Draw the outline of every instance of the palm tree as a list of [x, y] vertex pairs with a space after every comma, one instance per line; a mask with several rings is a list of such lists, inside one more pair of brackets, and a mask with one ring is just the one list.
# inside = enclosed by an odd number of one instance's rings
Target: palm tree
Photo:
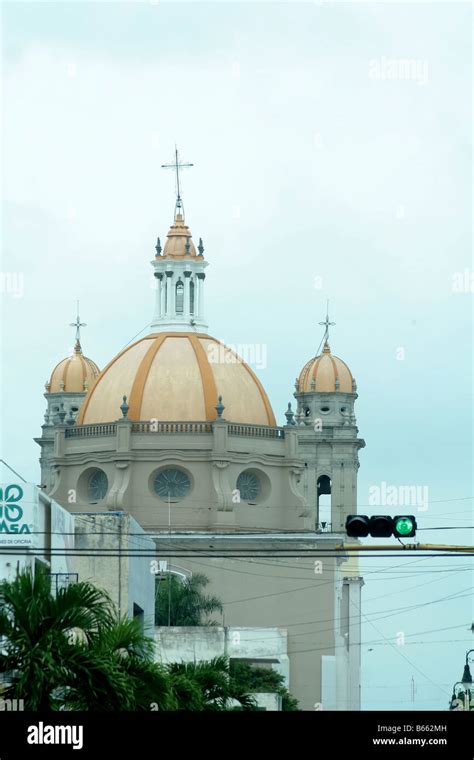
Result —
[[155, 599], [155, 626], [198, 626], [215, 624], [207, 618], [214, 612], [222, 612], [223, 608], [221, 602], [217, 597], [204, 594], [203, 589], [209, 584], [209, 579], [204, 575], [198, 573], [183, 581], [176, 575], [170, 573], [162, 579], [158, 578]]
[[[52, 594], [48, 577], [42, 573], [25, 572], [11, 582], [0, 581], [0, 676], [3, 698], [23, 699], [27, 710], [84, 710], [103, 711], [150, 710], [154, 704], [160, 710], [231, 710], [236, 702], [242, 709], [255, 710], [255, 700], [231, 674], [227, 658], [221, 657], [208, 662], [171, 664], [165, 667], [153, 661], [154, 641], [144, 634], [140, 621], [118, 617], [111, 601], [105, 592], [88, 583], [76, 583], [58, 591], [56, 597]], [[200, 606], [192, 596], [180, 609], [182, 616], [215, 608], [221, 603], [213, 597], [203, 597], [208, 601]], [[196, 575], [198, 592], [207, 581]]]
[[172, 663], [166, 667], [171, 680], [171, 687], [176, 699], [178, 710], [203, 710], [212, 711], [233, 710], [236, 701], [241, 709], [248, 710], [257, 710], [257, 705], [255, 699], [241, 688], [238, 682], [231, 677], [229, 669], [229, 661], [226, 657], [222, 656], [208, 661], [185, 663]]
[[272, 692], [281, 696], [282, 700], [282, 711], [295, 711], [299, 710], [299, 706], [298, 702], [290, 693], [286, 688], [284, 676], [274, 670], [258, 666], [239, 660], [232, 660], [230, 663], [230, 674], [234, 681], [238, 686], [242, 692], [251, 694], [258, 692]]
[[[65, 698], [69, 709], [102, 711], [107, 710], [150, 710], [151, 704], [156, 704], [159, 710], [170, 710], [177, 709], [177, 704], [171, 690], [168, 676], [163, 667], [153, 661], [154, 649], [154, 640], [144, 635], [141, 622], [137, 619], [122, 618], [117, 620], [113, 618], [100, 626], [94, 635], [88, 648], [80, 647], [79, 659], [76, 657]], [[111, 699], [107, 689], [102, 688], [104, 671], [116, 692]]]
[[42, 573], [24, 572], [11, 582], [0, 581], [0, 672], [7, 683], [5, 696], [24, 700], [27, 710], [77, 709], [108, 710], [149, 709], [150, 702], [157, 702], [161, 709], [172, 709], [174, 704], [163, 669], [152, 661], [153, 641], [144, 635], [139, 620], [119, 620], [109, 597], [90, 583], [76, 583], [60, 590], [55, 597], [52, 593], [48, 577]]

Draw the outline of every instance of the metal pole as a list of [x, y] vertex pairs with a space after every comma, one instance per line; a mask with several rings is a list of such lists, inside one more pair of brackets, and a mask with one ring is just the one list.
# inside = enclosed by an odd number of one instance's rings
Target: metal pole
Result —
[[335, 550], [352, 551], [396, 551], [407, 550], [411, 551], [415, 550], [426, 551], [442, 551], [463, 552], [474, 553], [474, 546], [452, 545], [428, 544], [406, 544], [384, 545], [341, 544], [337, 544]]

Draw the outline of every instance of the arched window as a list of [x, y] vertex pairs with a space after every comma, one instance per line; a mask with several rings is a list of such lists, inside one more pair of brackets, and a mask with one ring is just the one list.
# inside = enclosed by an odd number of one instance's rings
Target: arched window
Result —
[[326, 475], [321, 475], [317, 481], [317, 529], [324, 530], [331, 530], [331, 479]]
[[191, 278], [190, 284], [190, 288], [189, 293], [190, 291], [190, 314], [194, 314], [194, 282]]
[[176, 307], [176, 314], [182, 314], [184, 310], [184, 287], [183, 283], [180, 278], [176, 285], [176, 289], [175, 293], [176, 295], [175, 301]]

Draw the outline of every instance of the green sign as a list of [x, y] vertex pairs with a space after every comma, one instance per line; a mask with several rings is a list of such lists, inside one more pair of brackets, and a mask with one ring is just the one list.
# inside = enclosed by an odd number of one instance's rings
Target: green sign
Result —
[[[15, 484], [9, 484], [5, 486], [0, 486], [0, 545], [6, 545], [25, 544], [29, 545], [32, 543], [31, 536], [31, 532], [32, 524], [25, 521], [24, 506], [24, 491], [21, 485]], [[31, 537], [29, 539], [15, 540], [14, 537], [22, 535], [27, 534]], [[13, 537], [10, 539], [4, 538], [5, 535]]]

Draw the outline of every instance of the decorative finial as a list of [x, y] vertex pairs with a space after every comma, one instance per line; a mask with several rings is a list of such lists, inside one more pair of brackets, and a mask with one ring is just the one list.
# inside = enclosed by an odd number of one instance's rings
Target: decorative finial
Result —
[[323, 336], [323, 340], [326, 347], [329, 336], [329, 327], [334, 325], [337, 323], [333, 322], [329, 322], [329, 300], [327, 300], [327, 312], [325, 321], [319, 323], [319, 325], [324, 326], [325, 326], [325, 331]]
[[60, 421], [60, 424], [64, 424], [65, 416], [66, 418], [66, 413], [64, 409], [64, 404], [62, 401], [60, 404], [60, 409], [58, 413], [58, 417]]
[[190, 236], [187, 236], [185, 246], [185, 255], [189, 256], [190, 254]]
[[357, 384], [355, 379], [353, 377], [352, 382], [352, 392], [355, 393], [357, 392]]
[[[202, 238], [199, 238], [199, 243], [198, 247], [199, 255], [203, 256], [204, 248], [202, 240]], [[212, 253], [211, 254], [212, 256]]]
[[222, 402], [222, 396], [218, 396], [218, 403], [215, 408], [217, 413], [217, 418], [222, 418], [222, 415], [225, 408]]
[[180, 182], [179, 173], [180, 169], [191, 167], [193, 166], [193, 164], [180, 162], [179, 160], [177, 147], [175, 145], [175, 158], [174, 162], [169, 164], [161, 165], [161, 168], [171, 169], [176, 172], [176, 192], [175, 215], [175, 221], [179, 213], [184, 217], [184, 209], [180, 193]]
[[123, 395], [123, 402], [120, 407], [124, 419], [127, 419], [127, 415], [129, 410], [129, 406], [127, 403], [127, 396]]
[[286, 413], [285, 411], [285, 416], [287, 421], [287, 425], [292, 425], [292, 426], [296, 425], [294, 417], [294, 413], [292, 410], [291, 403], [288, 403], [288, 407]]
[[69, 426], [73, 426], [75, 423], [74, 413], [73, 413], [72, 409], [70, 409], [68, 418], [66, 422], [67, 425]]
[[162, 249], [160, 239], [160, 237], [157, 238], [157, 243], [155, 247], [156, 253], [157, 256], [161, 256]]
[[77, 301], [77, 314], [75, 323], [70, 323], [70, 327], [71, 326], [76, 328], [76, 341], [74, 350], [77, 354], [81, 352], [80, 337], [80, 328], [86, 326], [86, 323], [81, 323], [79, 315], [79, 301]]
[[326, 339], [323, 349], [323, 353], [327, 353], [325, 354], [331, 353], [331, 350], [329, 345]]
[[294, 385], [296, 393], [297, 392], [299, 392], [299, 378], [296, 378], [295, 381], [295, 385]]

